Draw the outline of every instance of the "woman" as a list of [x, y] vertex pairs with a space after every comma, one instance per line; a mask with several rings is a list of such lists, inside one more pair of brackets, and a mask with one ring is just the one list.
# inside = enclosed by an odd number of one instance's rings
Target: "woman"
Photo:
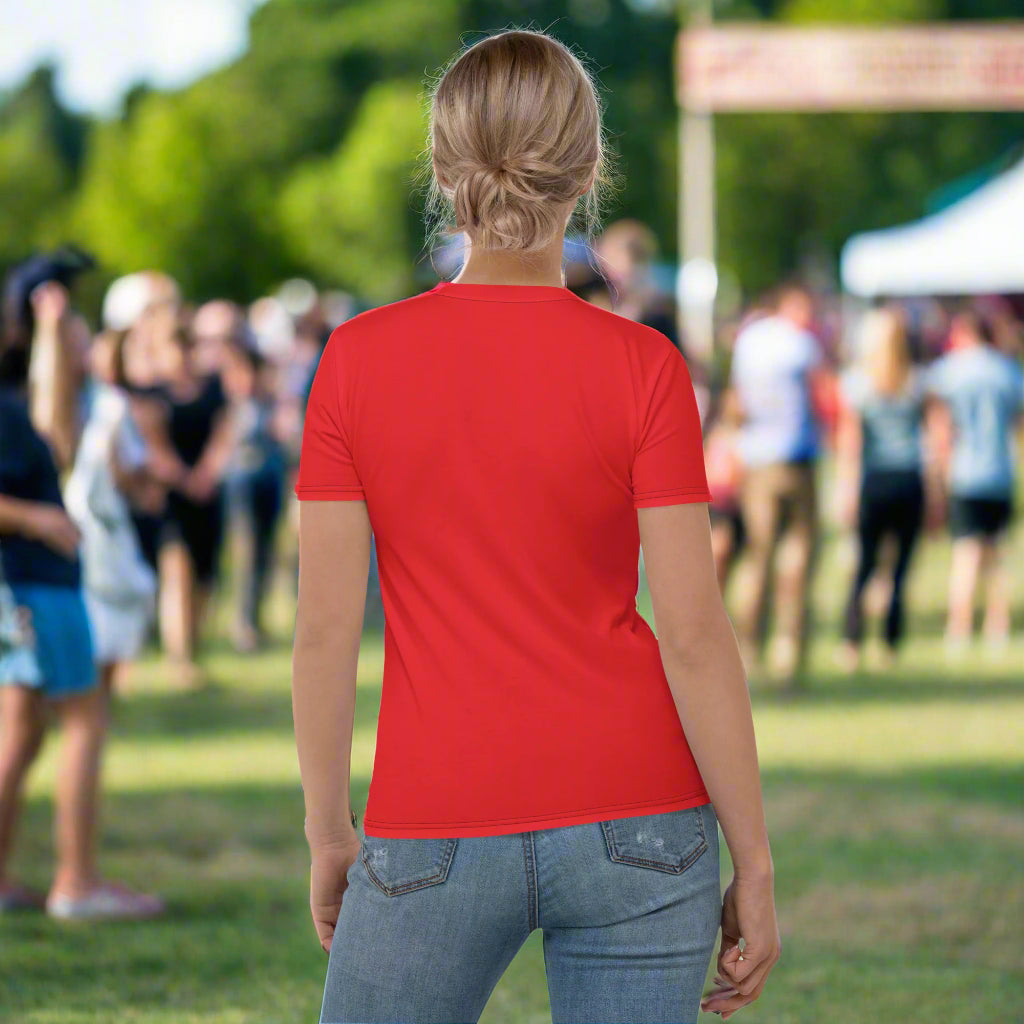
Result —
[[233, 561], [236, 578], [234, 645], [240, 653], [257, 650], [265, 641], [261, 612], [273, 564], [273, 545], [281, 510], [287, 455], [275, 426], [276, 402], [270, 378], [272, 368], [254, 346], [233, 339], [223, 344], [221, 375], [226, 394], [233, 404], [236, 423], [236, 445], [225, 477], [225, 494], [232, 537], [237, 541], [237, 556]]
[[184, 687], [195, 686], [202, 677], [195, 655], [201, 627], [217, 573], [223, 530], [223, 502], [221, 481], [233, 448], [233, 424], [219, 374], [200, 374], [195, 366], [192, 337], [182, 326], [156, 331], [155, 352], [159, 384], [148, 390], [149, 402], [139, 391], [133, 407], [157, 477], [170, 485], [158, 535], [159, 618], [162, 643]]
[[[583, 301], [565, 287], [561, 272], [564, 232], [580, 198], [592, 217], [606, 174], [598, 91], [578, 57], [547, 33], [511, 30], [482, 40], [460, 54], [440, 77], [431, 105], [432, 199], [449, 200], [470, 244], [461, 275], [414, 297], [354, 316], [332, 332], [311, 391], [300, 462], [300, 577], [293, 666], [293, 709], [312, 863], [310, 908], [322, 947], [330, 951], [321, 1021], [476, 1020], [506, 967], [533, 929], [543, 927], [548, 984], [554, 1020], [694, 1021], [720, 924], [719, 983], [702, 1005], [726, 1018], [759, 996], [780, 948], [748, 690], [715, 577], [698, 413], [684, 357], [664, 334]], [[349, 815], [349, 767], [358, 658], [373, 520], [387, 621], [382, 707], [362, 842]], [[660, 638], [635, 609], [641, 542]], [[736, 870], [722, 900], [719, 875], [719, 822]]]
[[89, 415], [64, 496], [68, 511], [82, 532], [83, 581], [102, 686], [110, 694], [118, 666], [136, 658], [147, 637], [155, 605], [156, 575], [142, 553], [128, 503], [129, 496], [144, 507], [153, 503], [162, 504], [163, 494], [146, 469], [146, 453], [131, 420], [129, 402], [125, 392], [124, 345], [127, 332], [107, 330], [97, 336], [91, 347], [93, 382]]
[[910, 562], [925, 517], [926, 494], [933, 495], [931, 485], [926, 489], [923, 472], [922, 436], [925, 396], [921, 375], [913, 368], [902, 317], [892, 309], [869, 310], [862, 321], [859, 342], [859, 363], [847, 371], [840, 380], [842, 401], [837, 439], [839, 512], [845, 525], [857, 531], [859, 546], [858, 563], [847, 601], [840, 658], [841, 667], [853, 673], [859, 666], [864, 629], [863, 592], [875, 569], [881, 543], [891, 536], [897, 545], [884, 632], [886, 662], [894, 658], [904, 633], [903, 591]]
[[[160, 900], [104, 881], [96, 870], [95, 845], [100, 760], [106, 733], [107, 707], [104, 692], [97, 682], [91, 631], [80, 589], [79, 532], [64, 510], [54, 458], [49, 446], [32, 424], [26, 403], [27, 365], [14, 351], [0, 349], [0, 550], [3, 577], [10, 589], [4, 616], [9, 647], [0, 661], [0, 908], [9, 909], [42, 905], [45, 898], [19, 884], [5, 874], [25, 777], [39, 751], [45, 726], [45, 704], [55, 710], [64, 733], [55, 798], [56, 873], [44, 906], [52, 916], [65, 919], [148, 917], [161, 911]], [[21, 638], [11, 639], [12, 603], [23, 609]], [[25, 651], [27, 636], [32, 640], [31, 658]]]

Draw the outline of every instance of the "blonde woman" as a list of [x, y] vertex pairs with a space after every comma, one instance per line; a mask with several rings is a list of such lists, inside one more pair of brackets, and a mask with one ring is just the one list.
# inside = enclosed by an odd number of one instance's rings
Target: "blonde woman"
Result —
[[[312, 862], [310, 906], [320, 944], [330, 952], [321, 1022], [476, 1021], [502, 974], [533, 930], [543, 929], [547, 981], [554, 1021], [694, 1021], [720, 928], [719, 983], [702, 1005], [726, 1018], [759, 996], [781, 950], [749, 697], [738, 648], [716, 584], [698, 412], [683, 356], [664, 334], [579, 298], [564, 285], [563, 234], [578, 205], [588, 216], [588, 234], [607, 172], [598, 90], [578, 56], [547, 33], [514, 30], [486, 37], [457, 55], [431, 90], [428, 185], [434, 208], [450, 211], [469, 248], [461, 273], [421, 294], [352, 316], [331, 334], [310, 391], [296, 491], [300, 501], [300, 579], [293, 662], [293, 711]], [[350, 761], [358, 660], [373, 532], [387, 623], [381, 712], [362, 839], [350, 807]], [[635, 607], [641, 543], [658, 627], [657, 638]], [[735, 873], [722, 898], [718, 827], [729, 845]]]
[[840, 658], [842, 666], [853, 672], [859, 667], [864, 628], [863, 591], [877, 564], [880, 546], [887, 537], [895, 539], [896, 551], [888, 609], [884, 625], [886, 659], [894, 656], [904, 634], [904, 585], [911, 558], [924, 521], [926, 494], [923, 466], [922, 432], [925, 396], [922, 377], [912, 365], [902, 316], [892, 308], [877, 308], [866, 313], [859, 328], [857, 362], [841, 377], [841, 407], [837, 440], [840, 512], [844, 525], [856, 530], [859, 543], [858, 563], [847, 602]]

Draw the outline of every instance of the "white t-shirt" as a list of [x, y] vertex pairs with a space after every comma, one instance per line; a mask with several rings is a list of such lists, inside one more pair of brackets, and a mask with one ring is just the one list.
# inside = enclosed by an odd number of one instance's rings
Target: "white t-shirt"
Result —
[[813, 459], [818, 453], [818, 433], [809, 391], [809, 373], [822, 362], [821, 349], [814, 335], [780, 316], [770, 315], [755, 321], [743, 329], [736, 338], [730, 374], [746, 416], [738, 438], [738, 448], [745, 465], [752, 466]]

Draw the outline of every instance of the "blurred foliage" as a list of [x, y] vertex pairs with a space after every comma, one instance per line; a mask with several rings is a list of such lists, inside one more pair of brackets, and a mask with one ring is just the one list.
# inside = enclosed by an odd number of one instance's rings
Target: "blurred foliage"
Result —
[[0, 105], [0, 267], [22, 257], [31, 242], [54, 242], [60, 233], [77, 185], [87, 130], [86, 120], [66, 112], [55, 97], [54, 85], [55, 67], [46, 63], [35, 70], [15, 93]]
[[[888, 226], [924, 215], [929, 196], [945, 184], [1001, 157], [1024, 140], [1024, 113], [950, 112], [839, 112], [815, 114], [796, 113], [724, 115], [716, 118], [719, 256], [751, 293], [767, 287], [817, 253], [826, 253], [833, 262], [844, 241], [855, 232]], [[775, 16], [786, 23], [875, 23], [1024, 14], [1019, 2], [970, 4], [936, 0], [787, 0], [776, 5]]]
[[[414, 184], [415, 161], [426, 143], [425, 90], [452, 54], [481, 35], [508, 27], [544, 27], [584, 56], [600, 83], [611, 145], [619, 152], [627, 186], [605, 218], [629, 215], [651, 223], [669, 260], [676, 251], [676, 121], [672, 61], [677, 19], [671, 2], [626, 0], [269, 0], [251, 15], [249, 49], [241, 58], [174, 93], [139, 84], [127, 92], [120, 115], [107, 121], [65, 111], [54, 93], [54, 69], [45, 64], [0, 100], [0, 267], [35, 247], [75, 239], [101, 257], [106, 277], [149, 265], [171, 271], [195, 300], [221, 295], [248, 301], [294, 273], [383, 302], [405, 295], [432, 276], [425, 248], [421, 198]], [[761, 289], [814, 255], [832, 262], [849, 233], [920, 216], [930, 193], [996, 159], [1024, 138], [1024, 114], [732, 114], [717, 118], [719, 255], [749, 293]], [[774, 19], [789, 23], [1007, 17], [1020, 12], [1012, 0], [715, 0], [716, 19]]]
[[374, 303], [389, 301], [408, 285], [414, 239], [407, 216], [407, 200], [416, 154], [426, 143], [417, 101], [419, 84], [398, 79], [374, 84], [363, 99], [355, 122], [332, 154], [318, 161], [308, 161], [292, 175], [280, 197], [280, 224], [287, 249], [300, 263], [317, 268], [322, 277], [343, 282]]

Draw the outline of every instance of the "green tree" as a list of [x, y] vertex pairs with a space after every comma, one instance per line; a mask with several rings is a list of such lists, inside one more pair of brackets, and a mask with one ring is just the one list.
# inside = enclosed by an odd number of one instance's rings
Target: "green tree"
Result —
[[0, 265], [7, 265], [23, 257], [29, 248], [42, 244], [56, 244], [63, 240], [68, 203], [77, 179], [86, 130], [85, 120], [69, 113], [61, 106], [54, 89], [55, 68], [45, 63], [33, 72], [20, 87], [6, 96], [0, 106]]
[[396, 81], [374, 84], [363, 99], [356, 120], [334, 154], [316, 161], [308, 161], [291, 176], [280, 198], [280, 218], [287, 250], [320, 280], [342, 283], [375, 302], [389, 301], [413, 287], [413, 262], [410, 257], [417, 235], [411, 226], [408, 202], [416, 155], [425, 144], [425, 124], [419, 101], [419, 82]]

